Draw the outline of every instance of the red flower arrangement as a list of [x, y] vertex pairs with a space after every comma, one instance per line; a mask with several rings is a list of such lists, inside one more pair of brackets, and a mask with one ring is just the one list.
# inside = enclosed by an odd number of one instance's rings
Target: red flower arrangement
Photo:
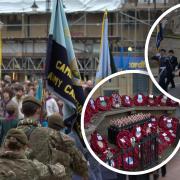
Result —
[[150, 118], [150, 122], [153, 123], [154, 127], [155, 125], [157, 129], [158, 125], [158, 119], [154, 116], [152, 115]]
[[95, 101], [91, 98], [89, 101], [87, 106], [88, 106], [93, 114], [98, 112], [98, 108], [96, 106]]
[[111, 104], [113, 108], [119, 108], [122, 104], [121, 100], [121, 96], [119, 94], [115, 93], [113, 93], [110, 98]]
[[136, 153], [133, 154], [132, 152], [128, 153], [127, 153], [122, 156], [123, 161], [122, 162], [122, 166], [124, 170], [132, 170], [138, 167], [139, 165], [139, 161], [138, 154]]
[[157, 101], [158, 105], [163, 106], [167, 106], [167, 100], [168, 100], [167, 96], [163, 95], [161, 95], [157, 97]]
[[138, 125], [133, 128], [131, 133], [132, 133], [135, 138], [136, 138], [137, 142], [140, 142], [141, 138], [142, 140], [143, 134], [143, 128], [139, 125]]
[[121, 149], [126, 149], [130, 147], [132, 147], [131, 139], [129, 139], [133, 137], [131, 133], [127, 130], [122, 130], [124, 131], [120, 131], [117, 136], [116, 139], [116, 145]]
[[90, 143], [92, 150], [98, 154], [102, 154], [103, 152], [107, 150], [108, 146], [107, 140], [99, 134], [98, 135], [97, 131], [94, 131], [93, 135], [92, 133], [91, 136]]
[[101, 96], [97, 98], [95, 102], [95, 104], [98, 110], [102, 111], [106, 111], [111, 109], [111, 103], [108, 97], [106, 96]]
[[122, 105], [125, 107], [132, 107], [133, 103], [133, 102], [130, 96], [126, 95], [123, 95], [121, 99], [122, 99]]
[[156, 96], [152, 95], [150, 95], [146, 97], [147, 101], [147, 105], [150, 106], [157, 106], [158, 105], [158, 101]]
[[159, 127], [164, 131], [170, 130], [171, 129], [175, 131], [176, 132], [178, 124], [179, 123], [177, 119], [173, 117], [171, 118], [172, 117], [168, 117], [163, 115], [163, 117], [162, 115], [159, 119]]
[[167, 103], [168, 106], [175, 107], [179, 106], [179, 103], [172, 100], [173, 99], [168, 98]]
[[147, 103], [147, 98], [142, 94], [140, 93], [136, 95], [135, 97], [134, 95], [133, 101], [134, 99], [133, 103], [134, 101], [134, 105], [139, 106], [145, 106]]
[[171, 130], [168, 130], [169, 135], [172, 140], [172, 144], [174, 144], [176, 139], [176, 135], [175, 131]]
[[91, 120], [92, 115], [90, 110], [87, 105], [85, 112], [84, 119], [84, 123], [86, 127], [88, 123], [89, 125], [89, 123]]
[[116, 168], [120, 168], [122, 166], [121, 162], [121, 158], [117, 157], [114, 157], [114, 156], [117, 152], [117, 150], [112, 148], [108, 148], [107, 150], [103, 152], [100, 158], [100, 159], [110, 166]]
[[159, 134], [159, 138], [160, 138], [162, 142], [166, 144], [166, 146], [168, 146], [172, 144], [173, 140], [172, 136], [171, 136], [169, 131], [164, 131], [166, 132], [160, 132]]
[[152, 134], [157, 133], [157, 127], [155, 123], [150, 122], [146, 122], [143, 126], [142, 130], [143, 129], [142, 131], [144, 136], [147, 136]]

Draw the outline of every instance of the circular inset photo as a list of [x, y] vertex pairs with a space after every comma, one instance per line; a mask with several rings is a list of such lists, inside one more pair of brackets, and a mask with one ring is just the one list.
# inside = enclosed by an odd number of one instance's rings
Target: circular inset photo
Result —
[[180, 101], [180, 58], [179, 60], [180, 54], [180, 20], [179, 22], [180, 16], [180, 4], [173, 7], [168, 10], [160, 16], [154, 24], [149, 32], [148, 37], [146, 42], [145, 55], [146, 63], [148, 71], [153, 81], [158, 88], [165, 94], [169, 97], [177, 101]]
[[131, 175], [148, 173], [159, 168], [169, 161], [177, 151], [178, 149], [177, 145], [179, 140], [179, 125], [180, 111], [179, 104], [161, 93], [152, 82], [149, 76], [145, 72], [137, 73], [131, 73], [135, 71], [124, 71], [126, 72], [117, 73], [109, 78], [107, 78], [97, 85], [95, 87], [91, 92], [88, 97], [83, 108], [83, 112], [81, 120], [83, 137], [88, 148], [92, 155], [102, 164], [106, 167], [114, 171]]

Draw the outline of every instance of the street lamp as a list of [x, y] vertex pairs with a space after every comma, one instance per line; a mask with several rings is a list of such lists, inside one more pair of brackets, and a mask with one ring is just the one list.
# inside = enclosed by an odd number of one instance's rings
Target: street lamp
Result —
[[128, 55], [127, 64], [127, 68], [125, 69], [130, 69], [129, 65], [131, 58], [131, 54], [133, 50], [132, 47], [128, 47]]
[[36, 10], [37, 12], [38, 7], [39, 9], [38, 5], [37, 5], [35, 0], [34, 1], [31, 7], [33, 9], [31, 10], [35, 12]]
[[132, 52], [133, 51], [132, 47], [128, 47], [128, 52]]

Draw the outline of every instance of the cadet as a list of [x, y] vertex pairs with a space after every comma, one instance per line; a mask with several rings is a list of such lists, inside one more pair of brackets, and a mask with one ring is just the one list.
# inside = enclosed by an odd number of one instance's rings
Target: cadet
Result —
[[[62, 136], [59, 132], [54, 130], [50, 128], [46, 128], [40, 127], [39, 120], [41, 109], [41, 103], [38, 101], [33, 97], [26, 97], [23, 102], [22, 105], [22, 111], [25, 117], [18, 125], [18, 129], [22, 129], [26, 134], [29, 140], [31, 151], [29, 154], [29, 158], [32, 159], [34, 158], [45, 164], [60, 162], [64, 164], [67, 169], [70, 170], [68, 167], [71, 165], [73, 170], [85, 177], [87, 176], [87, 163], [82, 157], [79, 153], [74, 147], [73, 143], [70, 139], [70, 138], [64, 135]], [[60, 156], [62, 152], [67, 152], [64, 156]], [[67, 176], [71, 176], [71, 174], [69, 175]]]
[[58, 152], [59, 153], [54, 153], [58, 156], [53, 158], [55, 158], [55, 162], [59, 162], [63, 165], [65, 166], [67, 175], [65, 179], [69, 180], [72, 179], [72, 175], [75, 174], [79, 175], [85, 178], [88, 178], [88, 169], [87, 162], [84, 157], [81, 153], [75, 146], [73, 139], [60, 131], [61, 130], [65, 127], [64, 124], [62, 117], [57, 113], [54, 113], [54, 114], [48, 117], [48, 124], [49, 128], [51, 128], [54, 135], [54, 137], [56, 137], [51, 144]]
[[175, 84], [174, 80], [176, 67], [178, 66], [177, 56], [176, 58], [174, 55], [174, 51], [173, 50], [169, 50], [169, 55], [168, 56], [172, 70], [172, 72], [167, 80], [166, 84], [167, 88], [170, 82], [171, 84], [171, 88], [175, 88]]
[[160, 55], [156, 56], [153, 56], [152, 59], [158, 61], [159, 65], [159, 84], [165, 91], [166, 89], [166, 83], [167, 71], [166, 67], [167, 61], [166, 51], [165, 49], [161, 49], [160, 51]]
[[53, 177], [55, 178], [62, 179], [65, 175], [65, 170], [64, 166], [63, 166], [58, 163], [55, 165], [45, 165], [36, 160], [28, 160], [25, 155], [25, 152], [28, 142], [27, 136], [25, 135], [23, 131], [15, 129], [10, 129], [12, 130], [9, 130], [5, 139], [4, 146], [0, 155], [0, 179], [3, 180], [32, 180], [32, 179], [36, 180]]

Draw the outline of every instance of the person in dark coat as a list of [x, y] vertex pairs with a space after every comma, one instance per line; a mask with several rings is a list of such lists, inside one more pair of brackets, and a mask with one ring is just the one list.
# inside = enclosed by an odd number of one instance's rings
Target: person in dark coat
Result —
[[174, 78], [175, 76], [174, 71], [175, 73], [176, 68], [178, 65], [177, 57], [174, 56], [174, 51], [173, 50], [169, 50], [169, 53], [168, 57], [172, 66], [171, 69], [172, 67], [172, 73], [170, 77], [169, 78], [169, 82], [168, 80], [167, 84], [171, 83], [171, 88], [175, 88]]
[[158, 55], [154, 56], [150, 59], [158, 61], [159, 65], [159, 84], [165, 91], [166, 89], [166, 79], [167, 75], [166, 66], [166, 59], [167, 61], [166, 51], [165, 49], [161, 49], [160, 51], [160, 55]]
[[[168, 91], [168, 89], [169, 83], [173, 81], [174, 84], [173, 78], [174, 78], [173, 70], [173, 66], [172, 65], [169, 57], [167, 57], [166, 60], [165, 64], [166, 68], [166, 77], [165, 90]], [[175, 87], [175, 84], [172, 85]]]

